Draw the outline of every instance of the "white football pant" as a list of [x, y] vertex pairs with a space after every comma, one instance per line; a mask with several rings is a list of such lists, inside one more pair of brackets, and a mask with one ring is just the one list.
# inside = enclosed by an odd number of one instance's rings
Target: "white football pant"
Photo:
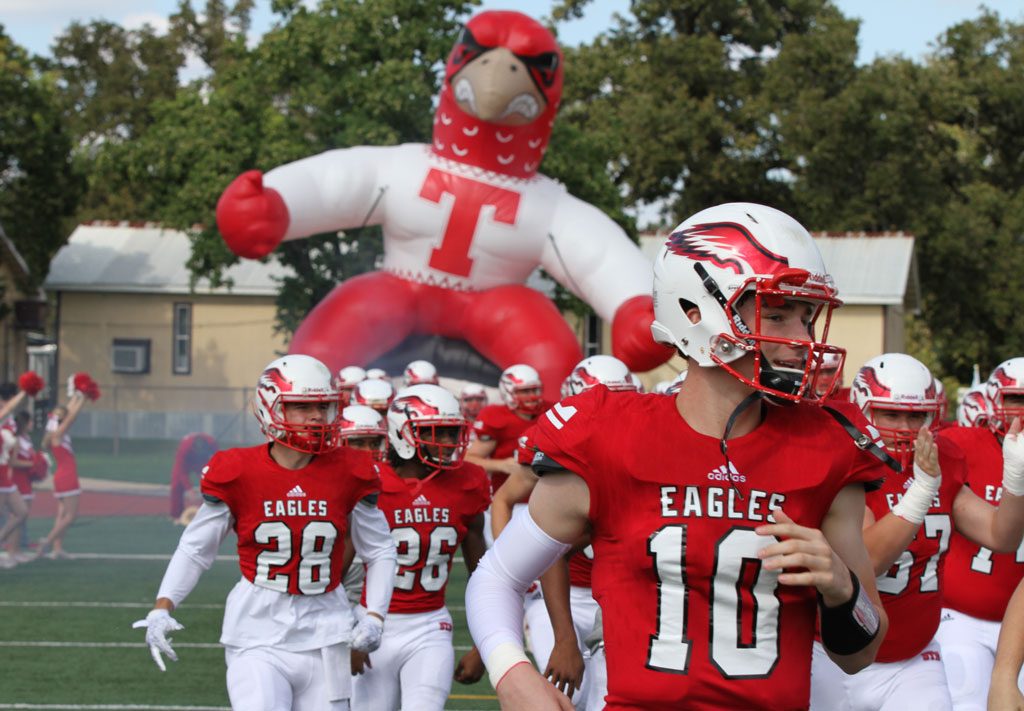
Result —
[[451, 689], [455, 664], [452, 636], [452, 618], [446, 607], [429, 612], [405, 614], [389, 613], [385, 623], [381, 646], [369, 655], [372, 667], [354, 677], [352, 711], [438, 711], [442, 711]]
[[351, 678], [348, 645], [336, 645], [322, 650], [292, 652], [266, 647], [243, 649], [228, 646], [226, 650], [228, 692], [232, 708], [238, 711], [257, 709], [264, 711], [349, 711], [349, 697], [351, 693]]
[[[940, 644], [947, 677], [955, 711], [986, 711], [988, 695], [1000, 627], [998, 622], [979, 619], [955, 610], [944, 608], [936, 639]], [[1018, 680], [1018, 685], [1024, 690], [1024, 670]]]

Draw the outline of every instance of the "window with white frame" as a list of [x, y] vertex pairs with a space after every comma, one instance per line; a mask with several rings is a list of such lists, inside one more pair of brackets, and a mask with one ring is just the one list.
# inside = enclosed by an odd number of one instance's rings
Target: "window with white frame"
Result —
[[174, 374], [186, 375], [191, 374], [192, 336], [192, 303], [174, 303], [172, 357], [172, 369]]

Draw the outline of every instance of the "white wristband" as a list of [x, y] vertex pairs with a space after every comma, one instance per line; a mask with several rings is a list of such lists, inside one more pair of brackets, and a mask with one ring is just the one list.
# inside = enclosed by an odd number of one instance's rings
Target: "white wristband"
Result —
[[492, 687], [496, 689], [500, 681], [511, 668], [523, 662], [530, 664], [530, 660], [522, 649], [514, 644], [506, 642], [500, 644], [489, 654], [485, 664]]
[[1024, 496], [1024, 438], [1020, 435], [1007, 435], [1004, 439], [1002, 448], [1003, 454], [1003, 477], [1002, 486], [1004, 493], [1009, 493], [1016, 496]]
[[925, 473], [915, 462], [914, 467], [914, 480], [901, 499], [892, 509], [892, 513], [911, 523], [920, 525], [923, 521], [932, 504], [941, 482], [941, 476], [937, 477]]

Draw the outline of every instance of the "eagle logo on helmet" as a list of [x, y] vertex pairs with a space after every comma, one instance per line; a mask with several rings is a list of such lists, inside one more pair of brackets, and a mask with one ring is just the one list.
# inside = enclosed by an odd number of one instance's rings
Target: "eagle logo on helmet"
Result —
[[670, 234], [666, 245], [672, 253], [697, 261], [706, 261], [724, 269], [729, 269], [740, 275], [747, 273], [760, 274], [774, 273], [781, 267], [789, 267], [789, 261], [787, 257], [773, 253], [763, 245], [743, 225], [728, 222], [693, 225]]
[[998, 382], [1001, 387], [1008, 388], [1017, 386], [1017, 380], [1008, 374], [1003, 367], [998, 367], [993, 373], [991, 377], [994, 380]]
[[286, 379], [278, 368], [272, 368], [264, 371], [260, 377], [259, 386], [265, 388], [271, 392], [282, 393], [290, 392], [292, 389], [292, 383]]
[[436, 407], [428, 404], [418, 397], [409, 397], [396, 400], [392, 403], [392, 407], [397, 412], [402, 412], [408, 417], [412, 419], [419, 417], [435, 416], [440, 414], [440, 410]]
[[[854, 382], [853, 387], [865, 394], [866, 398], [877, 397], [886, 397], [891, 396], [891, 389], [880, 382], [873, 367], [864, 367], [858, 374]], [[934, 386], [931, 387], [934, 392]]]

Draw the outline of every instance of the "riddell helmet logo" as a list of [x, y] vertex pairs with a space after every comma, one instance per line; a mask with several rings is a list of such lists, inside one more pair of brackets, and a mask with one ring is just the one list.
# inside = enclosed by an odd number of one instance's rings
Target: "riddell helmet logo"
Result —
[[733, 270], [736, 274], [770, 274], [790, 265], [787, 257], [773, 253], [763, 245], [742, 225], [735, 223], [711, 223], [696, 225], [671, 233], [666, 244], [672, 253], [697, 261], [709, 262], [720, 268]]

